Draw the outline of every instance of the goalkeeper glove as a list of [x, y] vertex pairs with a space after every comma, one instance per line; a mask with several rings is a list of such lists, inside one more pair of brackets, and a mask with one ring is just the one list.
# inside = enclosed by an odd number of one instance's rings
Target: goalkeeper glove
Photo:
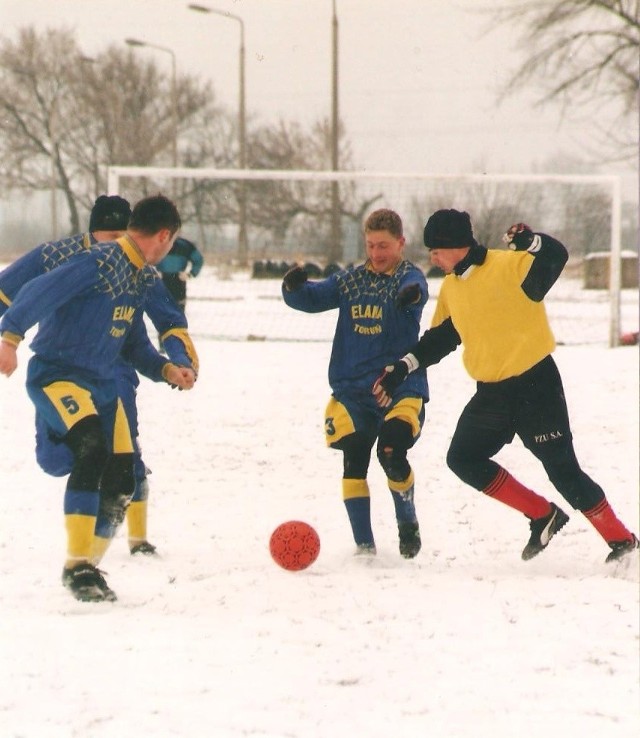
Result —
[[420, 286], [416, 283], [405, 286], [400, 290], [396, 299], [396, 306], [399, 310], [419, 302], [421, 298], [421, 291]]
[[381, 407], [388, 407], [392, 401], [392, 395], [404, 381], [409, 374], [420, 366], [416, 357], [411, 354], [407, 355], [392, 365], [386, 366], [383, 372], [374, 383], [372, 390], [377, 403]]
[[523, 223], [518, 223], [511, 226], [507, 232], [503, 236], [503, 240], [511, 250], [521, 251], [528, 250], [532, 244], [535, 237], [535, 235], [530, 227]]
[[308, 279], [308, 273], [302, 266], [296, 265], [286, 272], [283, 278], [283, 285], [288, 292], [293, 292], [298, 290], [305, 284]]

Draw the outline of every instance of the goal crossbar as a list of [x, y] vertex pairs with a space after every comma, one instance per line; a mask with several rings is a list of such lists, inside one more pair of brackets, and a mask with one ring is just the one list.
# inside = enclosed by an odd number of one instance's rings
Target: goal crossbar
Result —
[[621, 262], [622, 258], [621, 246], [622, 193], [621, 178], [615, 175], [510, 174], [445, 174], [417, 172], [412, 173], [360, 171], [306, 170], [269, 170], [136, 166], [108, 166], [107, 171], [108, 194], [119, 194], [121, 177], [152, 177], [176, 179], [263, 181], [300, 181], [335, 182], [364, 180], [373, 178], [395, 180], [425, 179], [466, 183], [521, 183], [528, 182], [602, 185], [610, 189], [611, 197], [611, 216], [609, 286], [610, 319], [609, 330], [609, 346], [618, 346], [620, 341], [620, 309], [622, 278]]

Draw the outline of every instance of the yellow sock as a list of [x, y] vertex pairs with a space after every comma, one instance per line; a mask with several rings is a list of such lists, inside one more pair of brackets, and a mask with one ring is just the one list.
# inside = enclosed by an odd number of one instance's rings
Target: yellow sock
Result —
[[94, 535], [92, 544], [91, 563], [97, 566], [103, 558], [113, 539]]
[[77, 514], [65, 514], [65, 525], [67, 533], [67, 556], [66, 567], [72, 567], [80, 561], [87, 561], [91, 559], [96, 520], [96, 516]]
[[370, 494], [367, 479], [346, 479], [342, 478], [342, 486], [343, 500], [353, 499], [351, 498], [369, 497]]
[[402, 481], [395, 481], [387, 478], [388, 486], [391, 492], [396, 492], [402, 494], [406, 493], [414, 485], [415, 479], [414, 474], [412, 469], [407, 479]]
[[128, 538], [130, 542], [147, 541], [147, 500], [132, 501], [127, 510], [126, 516], [128, 529]]

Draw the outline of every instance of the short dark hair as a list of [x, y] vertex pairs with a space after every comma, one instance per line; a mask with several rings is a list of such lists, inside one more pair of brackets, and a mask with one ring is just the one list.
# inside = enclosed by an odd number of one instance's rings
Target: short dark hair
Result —
[[395, 237], [399, 238], [403, 237], [403, 226], [401, 218], [395, 211], [388, 209], [379, 209], [372, 212], [365, 220], [364, 227], [364, 232], [386, 230]]
[[137, 202], [133, 208], [129, 222], [129, 228], [147, 235], [152, 235], [165, 228], [173, 234], [179, 230], [182, 224], [180, 215], [174, 203], [165, 196], [160, 194], [146, 197]]

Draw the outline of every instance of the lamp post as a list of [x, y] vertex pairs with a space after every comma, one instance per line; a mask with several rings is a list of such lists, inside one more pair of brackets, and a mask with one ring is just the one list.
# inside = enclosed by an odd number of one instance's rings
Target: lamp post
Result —
[[[171, 115], [173, 136], [172, 137], [172, 164], [174, 168], [178, 165], [178, 130], [177, 107], [177, 93], [176, 70], [176, 56], [173, 50], [169, 48], [133, 38], [126, 38], [125, 43], [133, 47], [146, 47], [165, 52], [171, 55], [172, 70], [171, 81]], [[174, 181], [174, 190], [175, 188], [175, 179]]]
[[[239, 65], [239, 119], [238, 123], [239, 133], [239, 168], [245, 170], [247, 165], [246, 154], [246, 102], [245, 79], [245, 35], [243, 19], [237, 15], [207, 6], [198, 4], [189, 4], [188, 8], [196, 12], [218, 15], [237, 22], [240, 28]], [[240, 181], [238, 198], [239, 212], [238, 258], [241, 265], [246, 267], [248, 254], [247, 227], [247, 209], [246, 186], [245, 180]]]
[[[331, 92], [332, 108], [331, 139], [331, 148], [332, 170], [339, 171], [339, 99], [338, 92], [339, 88], [338, 59], [338, 22], [336, 6], [336, 0], [332, 1], [333, 10], [332, 21], [332, 88]], [[329, 252], [329, 262], [336, 262], [342, 260], [340, 202], [338, 181], [334, 180], [331, 184], [331, 232]]]
[[57, 174], [56, 159], [58, 155], [57, 150], [59, 145], [58, 130], [58, 117], [57, 102], [54, 97], [52, 100], [49, 118], [49, 132], [51, 153], [50, 160], [50, 205], [52, 237], [54, 239], [59, 238], [58, 227], [57, 188], [58, 179]]

